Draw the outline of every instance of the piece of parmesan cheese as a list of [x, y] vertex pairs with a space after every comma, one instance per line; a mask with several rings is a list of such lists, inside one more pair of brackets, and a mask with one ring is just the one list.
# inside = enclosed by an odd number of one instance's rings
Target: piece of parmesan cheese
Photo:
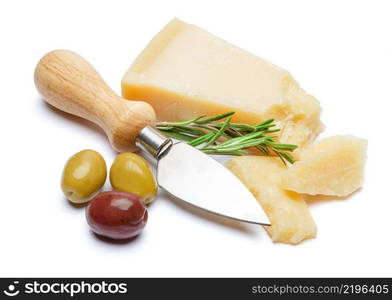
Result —
[[281, 188], [281, 174], [285, 172], [287, 168], [279, 158], [255, 156], [244, 156], [234, 158], [228, 161], [226, 165], [247, 187], [254, 195], [268, 216], [272, 225], [264, 227], [274, 242], [297, 244], [306, 239], [313, 238], [316, 236], [317, 230], [315, 223], [308, 209], [307, 205], [301, 196], [295, 192], [287, 191]]
[[284, 188], [299, 193], [314, 195], [319, 194], [335, 196], [347, 196], [362, 186], [364, 178], [364, 168], [366, 157], [367, 140], [362, 139], [351, 136], [333, 136], [319, 141], [303, 150], [299, 154], [299, 160], [293, 164], [291, 168], [285, 172], [282, 178], [282, 184]]
[[280, 138], [281, 142], [304, 145], [313, 140], [323, 127], [320, 121], [320, 107], [319, 102], [300, 87], [289, 72], [278, 67], [267, 61], [237, 47], [196, 26], [175, 19], [159, 32], [152, 40], [134, 62], [122, 79], [122, 96], [128, 99], [146, 101], [154, 107], [158, 120], [165, 121], [185, 120], [203, 115], [213, 115], [235, 110], [233, 121], [238, 122], [253, 124], [272, 118], [276, 119], [282, 129]]

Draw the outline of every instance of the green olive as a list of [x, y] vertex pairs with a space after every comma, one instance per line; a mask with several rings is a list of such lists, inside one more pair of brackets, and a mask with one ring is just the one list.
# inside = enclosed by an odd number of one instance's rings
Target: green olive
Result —
[[83, 150], [70, 157], [64, 168], [61, 181], [62, 190], [65, 196], [73, 203], [83, 203], [88, 201], [99, 191], [106, 181], [107, 171], [105, 160], [99, 153], [93, 150]]
[[110, 180], [111, 184], [114, 189], [124, 191], [135, 194], [142, 198], [145, 204], [152, 202], [156, 195], [157, 191], [157, 187], [155, 179], [151, 170], [146, 160], [140, 156], [136, 154], [128, 152], [125, 152], [117, 155], [110, 169]]

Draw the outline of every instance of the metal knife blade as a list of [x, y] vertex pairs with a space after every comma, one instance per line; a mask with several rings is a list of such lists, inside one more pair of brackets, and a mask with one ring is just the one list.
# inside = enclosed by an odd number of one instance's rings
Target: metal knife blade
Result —
[[172, 195], [188, 203], [218, 215], [245, 222], [264, 225], [270, 225], [270, 221], [257, 201], [254, 197], [238, 178], [222, 165], [212, 158], [191, 146], [181, 142], [172, 144], [170, 148], [166, 150], [165, 154], [158, 157], [157, 174], [158, 185]]

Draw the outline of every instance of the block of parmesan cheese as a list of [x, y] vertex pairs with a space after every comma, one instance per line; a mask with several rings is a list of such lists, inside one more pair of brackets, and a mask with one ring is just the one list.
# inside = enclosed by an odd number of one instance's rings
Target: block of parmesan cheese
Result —
[[318, 194], [336, 196], [347, 196], [362, 186], [364, 178], [364, 168], [366, 156], [367, 141], [362, 139], [351, 136], [333, 136], [319, 141], [300, 152], [300, 157], [282, 177], [282, 184], [284, 188], [300, 193], [314, 195]]
[[267, 61], [237, 47], [196, 26], [174, 19], [156, 35], [137, 58], [123, 77], [122, 82], [122, 96], [131, 100], [140, 100], [148, 102], [154, 107], [158, 120], [163, 121], [183, 120], [202, 115], [211, 115], [231, 111], [236, 111], [233, 121], [255, 124], [267, 119], [273, 118], [281, 122], [281, 141], [300, 145], [304, 145], [313, 139], [323, 128], [320, 118], [320, 109], [319, 102], [313, 97], [305, 92], [288, 72]]
[[234, 158], [228, 161], [226, 165], [247, 187], [254, 195], [268, 216], [272, 225], [264, 227], [274, 242], [297, 244], [306, 239], [313, 238], [317, 235], [317, 229], [314, 221], [303, 198], [297, 193], [285, 190], [281, 188], [281, 174], [285, 172], [288, 168], [277, 158], [273, 157], [251, 156], [243, 156]]

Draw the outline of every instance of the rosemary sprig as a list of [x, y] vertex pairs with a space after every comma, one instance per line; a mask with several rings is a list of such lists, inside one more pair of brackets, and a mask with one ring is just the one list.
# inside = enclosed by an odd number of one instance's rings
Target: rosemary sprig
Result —
[[276, 140], [277, 136], [272, 134], [281, 131], [277, 127], [272, 118], [256, 125], [243, 124], [239, 123], [232, 123], [231, 120], [235, 112], [229, 112], [210, 117], [202, 116], [188, 120], [173, 122], [161, 122], [156, 124], [156, 128], [166, 135], [176, 139], [188, 142], [189, 145], [196, 147], [200, 150], [208, 154], [231, 155], [244, 155], [249, 154], [248, 148], [256, 148], [265, 155], [277, 155], [286, 165], [286, 162], [293, 163], [295, 158], [289, 153], [296, 149], [297, 145], [280, 143]]

